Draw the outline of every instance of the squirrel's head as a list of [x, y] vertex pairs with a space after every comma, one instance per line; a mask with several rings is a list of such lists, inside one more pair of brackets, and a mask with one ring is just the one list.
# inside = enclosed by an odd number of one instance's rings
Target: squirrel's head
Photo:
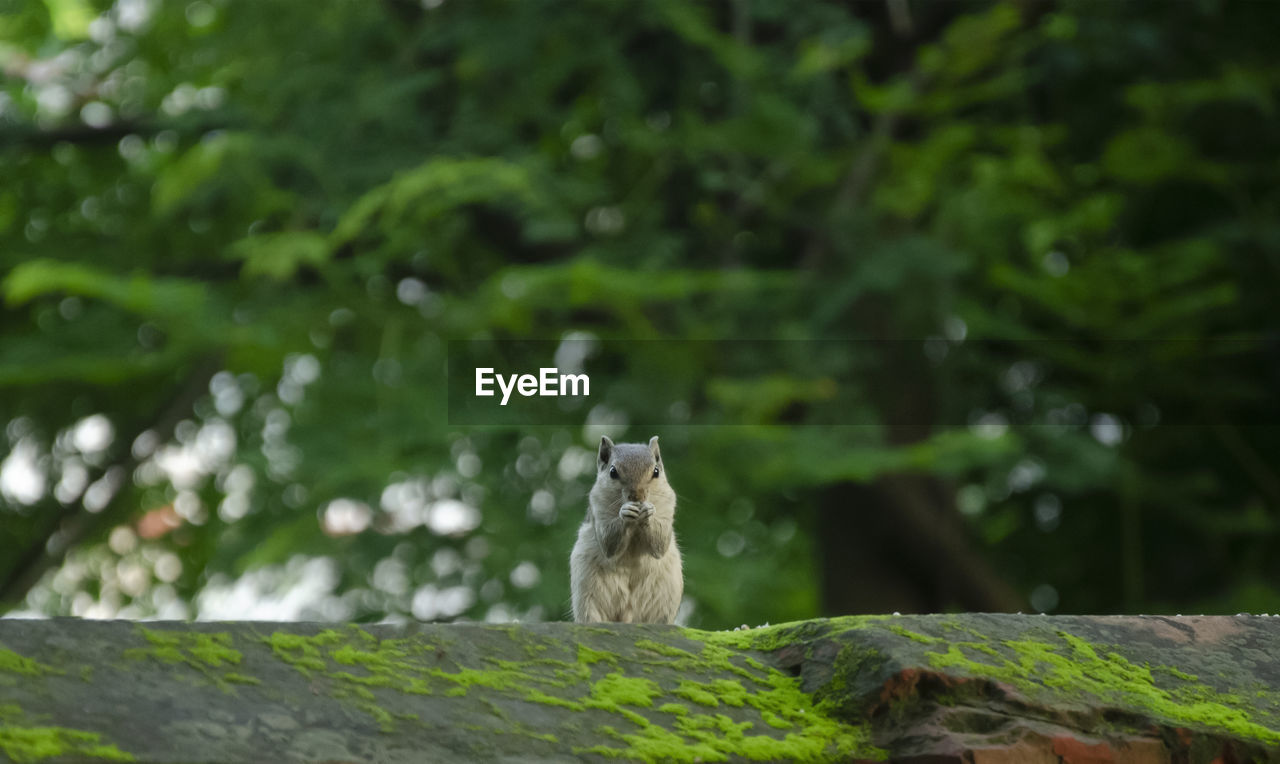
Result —
[[667, 481], [666, 466], [661, 457], [657, 436], [653, 436], [647, 444], [631, 443], [616, 444], [607, 437], [602, 437], [598, 452], [596, 485], [592, 493], [614, 499], [618, 502], [649, 502], [656, 505], [667, 501], [674, 502], [674, 494]]

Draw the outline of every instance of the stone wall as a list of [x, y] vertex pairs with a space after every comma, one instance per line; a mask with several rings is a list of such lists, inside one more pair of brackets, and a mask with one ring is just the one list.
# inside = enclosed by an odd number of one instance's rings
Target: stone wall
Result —
[[64, 762], [122, 760], [176, 764], [251, 762], [573, 761], [612, 758], [648, 761], [768, 760], [946, 762], [1217, 762], [1280, 761], [1280, 617], [1068, 617], [962, 614], [933, 616], [871, 616], [809, 621], [738, 632], [709, 632], [657, 626], [544, 624], [363, 626], [289, 623], [151, 623], [0, 620], [0, 760]]

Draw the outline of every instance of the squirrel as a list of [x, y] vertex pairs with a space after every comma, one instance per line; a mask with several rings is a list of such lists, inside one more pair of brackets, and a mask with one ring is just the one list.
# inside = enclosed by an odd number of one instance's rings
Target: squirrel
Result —
[[657, 435], [647, 445], [636, 443], [615, 444], [607, 437], [602, 437], [598, 452], [596, 481], [589, 494], [588, 508], [570, 558], [572, 612], [575, 622], [674, 623], [683, 592], [682, 564], [673, 529], [676, 495], [667, 480], [666, 467], [660, 456]]

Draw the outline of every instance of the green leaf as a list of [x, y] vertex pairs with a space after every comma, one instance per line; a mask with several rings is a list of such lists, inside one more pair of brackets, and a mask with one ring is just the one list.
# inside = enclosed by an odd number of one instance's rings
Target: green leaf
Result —
[[219, 173], [234, 145], [233, 137], [222, 134], [201, 141], [186, 151], [182, 156], [159, 175], [152, 188], [152, 202], [154, 211], [161, 216], [169, 215], [187, 201], [205, 184]]
[[293, 231], [258, 235], [242, 239], [230, 246], [231, 256], [244, 260], [242, 272], [245, 277], [263, 276], [282, 281], [291, 278], [301, 267], [319, 265], [327, 261], [332, 254], [327, 236], [311, 231]]
[[127, 277], [80, 263], [38, 259], [18, 265], [4, 280], [2, 286], [7, 305], [18, 306], [42, 296], [59, 293], [100, 299], [134, 313], [178, 319], [203, 312], [206, 300], [205, 289], [200, 283], [181, 279], [155, 277], [141, 271]]
[[534, 199], [533, 185], [529, 174], [522, 166], [497, 158], [460, 159], [436, 158], [396, 175], [392, 180], [365, 193], [343, 216], [332, 233], [331, 240], [335, 245], [349, 241], [367, 229], [375, 227], [390, 229], [437, 217], [464, 205], [516, 198], [528, 202]]
[[1112, 176], [1119, 180], [1142, 184], [1152, 184], [1178, 175], [1189, 169], [1194, 152], [1184, 139], [1154, 127], [1140, 127], [1123, 132], [1111, 140], [1106, 149], [1103, 159], [1103, 167]]
[[44, 0], [44, 4], [48, 7], [53, 26], [54, 35], [64, 40], [79, 40], [87, 37], [89, 25], [96, 15], [85, 0]]

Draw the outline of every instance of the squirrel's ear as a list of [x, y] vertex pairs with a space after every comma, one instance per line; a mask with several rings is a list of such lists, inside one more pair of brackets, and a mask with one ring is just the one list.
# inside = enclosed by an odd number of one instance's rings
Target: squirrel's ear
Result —
[[602, 436], [598, 452], [598, 470], [609, 463], [614, 445], [613, 441], [606, 436]]
[[660, 452], [658, 442], [658, 436], [654, 435], [649, 442], [649, 447], [656, 462], [660, 462]]

